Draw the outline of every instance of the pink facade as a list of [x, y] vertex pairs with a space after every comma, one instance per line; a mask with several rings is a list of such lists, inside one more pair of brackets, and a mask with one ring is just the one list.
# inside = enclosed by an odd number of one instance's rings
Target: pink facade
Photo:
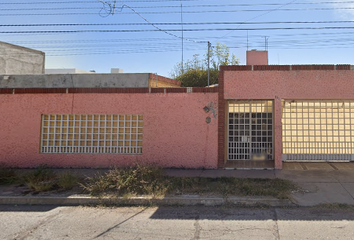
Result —
[[[137, 162], [142, 163], [153, 163], [163, 167], [208, 168], [217, 168], [217, 133], [218, 129], [217, 116], [217, 103], [218, 93], [131, 93], [127, 94], [115, 93], [100, 93], [94, 94], [90, 93], [74, 94], [37, 93], [33, 94], [0, 94], [0, 151], [1, 155], [0, 161], [11, 166], [22, 167], [31, 167], [43, 164], [58, 167], [103, 167], [132, 165]], [[40, 154], [41, 120], [41, 114], [143, 114], [143, 153], [139, 155], [109, 154]], [[202, 109], [206, 106], [210, 108], [209, 113]], [[207, 117], [211, 119], [210, 123], [205, 122]]]
[[[144, 164], [151, 163], [164, 167], [189, 168], [264, 168], [260, 162], [271, 162], [271, 168], [282, 169], [282, 132], [282, 100], [319, 100], [354, 99], [353, 83], [354, 73], [349, 65], [327, 65], [261, 66], [253, 65], [251, 66], [223, 66], [220, 71], [218, 88], [155, 88], [62, 88], [14, 89], [4, 88], [0, 89], [0, 162], [17, 167], [32, 167], [44, 164], [55, 167], [97, 167], [124, 166], [140, 163]], [[124, 115], [135, 114], [143, 116], [142, 154], [83, 154], [41, 153], [41, 118], [43, 114], [83, 114]], [[229, 123], [228, 102], [235, 100], [272, 100], [274, 104], [270, 127], [273, 139], [267, 141], [273, 143], [271, 160], [241, 159], [227, 159], [228, 137], [227, 127]], [[243, 138], [249, 133], [243, 133]], [[228, 140], [232, 141], [245, 141], [243, 140]]]
[[[335, 66], [333, 65], [315, 66], [309, 65], [306, 66], [230, 66], [222, 68], [222, 74], [223, 98], [225, 101], [230, 100], [248, 100], [253, 99], [270, 100], [274, 100], [274, 136], [275, 168], [282, 169], [282, 111], [281, 100], [288, 100], [335, 99], [354, 99], [354, 93], [352, 89], [354, 77], [354, 71], [350, 70], [350, 65]], [[219, 167], [221, 156], [219, 151]], [[219, 141], [226, 140], [223, 136]]]
[[354, 95], [352, 90], [354, 75], [354, 71], [348, 70], [311, 70], [307, 71], [225, 71], [225, 99], [311, 99], [353, 99]]

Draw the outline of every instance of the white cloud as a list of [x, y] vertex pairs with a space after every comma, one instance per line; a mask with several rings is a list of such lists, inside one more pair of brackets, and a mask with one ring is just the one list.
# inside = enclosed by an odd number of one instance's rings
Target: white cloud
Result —
[[[326, 7], [333, 7], [335, 15], [345, 20], [354, 20], [354, 3], [353, 1], [335, 0], [330, 4], [326, 4]], [[337, 2], [339, 3], [334, 3]], [[320, 0], [319, 2], [321, 2]]]

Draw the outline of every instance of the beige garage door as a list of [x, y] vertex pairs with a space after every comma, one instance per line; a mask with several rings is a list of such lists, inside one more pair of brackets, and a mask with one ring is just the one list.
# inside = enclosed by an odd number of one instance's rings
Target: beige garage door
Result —
[[313, 100], [309, 101], [303, 100], [287, 100], [282, 102], [282, 129], [283, 161], [349, 161], [353, 160], [354, 124], [354, 100]]

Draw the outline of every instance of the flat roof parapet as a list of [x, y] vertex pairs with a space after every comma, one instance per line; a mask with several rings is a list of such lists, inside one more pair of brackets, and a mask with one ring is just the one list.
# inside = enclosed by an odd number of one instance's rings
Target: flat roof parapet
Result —
[[198, 87], [182, 88], [178, 87], [176, 88], [0, 88], [0, 95], [3, 94], [94, 94], [92, 93], [99, 94], [108, 94], [112, 93], [119, 94], [155, 94], [162, 93], [160, 94], [173, 93], [218, 93], [219, 88], [217, 87], [210, 88], [206, 87]]
[[160, 82], [169, 84], [173, 87], [180, 87], [181, 82], [158, 75], [149, 73], [121, 73], [117, 74], [35, 74], [13, 75], [0, 75], [0, 88], [72, 88], [149, 88], [149, 81], [157, 80]]
[[310, 65], [241, 65], [221, 66], [220, 69], [222, 71], [303, 71], [322, 70], [354, 70], [353, 66], [349, 64], [329, 65], [323, 65], [314, 64]]

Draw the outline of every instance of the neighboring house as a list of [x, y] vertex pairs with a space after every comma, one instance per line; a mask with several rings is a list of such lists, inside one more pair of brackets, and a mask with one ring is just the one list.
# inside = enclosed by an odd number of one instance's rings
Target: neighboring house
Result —
[[93, 74], [96, 72], [94, 71], [89, 71], [73, 68], [63, 68], [59, 69], [45, 69], [45, 74]]
[[44, 74], [45, 57], [45, 53], [40, 51], [11, 44], [3, 42], [0, 42], [0, 74], [8, 75], [15, 74]]
[[[88, 70], [83, 70], [75, 68], [56, 68], [54, 69], [45, 69], [45, 74], [82, 74], [86, 73], [93, 74], [97, 72], [94, 70], [86, 71]], [[117, 68], [111, 68], [111, 73], [114, 74], [123, 73], [123, 69]]]
[[60, 88], [64, 89], [75, 88], [150, 88], [162, 88], [160, 87], [168, 88], [172, 87], [179, 88], [181, 83], [178, 81], [150, 73], [121, 73], [117, 74], [44, 74], [35, 76], [31, 75], [12, 75], [0, 76], [0, 88], [49, 88]]
[[[68, 69], [45, 69], [45, 73], [50, 75], [57, 74], [96, 74], [95, 77], [91, 77], [92, 81], [83, 87], [142, 87], [159, 88], [180, 87], [181, 83], [178, 81], [168, 78], [154, 74], [144, 73], [123, 73], [123, 69], [116, 68], [112, 68], [110, 74], [96, 73], [94, 70], [90, 71], [82, 70], [74, 68]], [[106, 81], [110, 81], [111, 84], [107, 82], [105, 86], [100, 83], [102, 79], [106, 79]], [[75, 79], [81, 79], [86, 82], [87, 77], [76, 76]], [[52, 76], [48, 77], [52, 79]], [[74, 82], [74, 86], [77, 86]]]
[[263, 169], [281, 169], [283, 161], [334, 161], [339, 162], [354, 161], [354, 94], [352, 90], [354, 75], [354, 67], [346, 65], [253, 65], [259, 62], [268, 63], [267, 54], [263, 52], [252, 51], [252, 57], [245, 66], [222, 66], [220, 70], [219, 86], [211, 88], [191, 88], [169, 87], [178, 84], [172, 80], [153, 74], [95, 74], [21, 75], [0, 76], [0, 161], [12, 166], [29, 167], [45, 164], [58, 167], [95, 167], [128, 166], [137, 162], [141, 164], [153, 163], [163, 167]]

